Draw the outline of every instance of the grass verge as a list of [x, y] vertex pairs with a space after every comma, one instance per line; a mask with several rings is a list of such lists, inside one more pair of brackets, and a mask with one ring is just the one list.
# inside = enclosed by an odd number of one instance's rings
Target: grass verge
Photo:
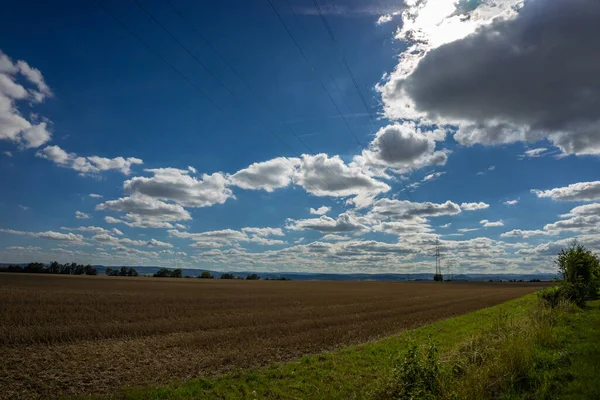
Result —
[[[215, 399], [321, 399], [406, 398], [406, 376], [417, 381], [413, 398], [458, 399], [503, 398], [539, 398], [600, 399], [600, 385], [597, 380], [600, 366], [600, 302], [591, 302], [585, 310], [566, 308], [555, 310], [541, 309], [534, 294], [501, 305], [435, 323], [374, 342], [316, 355], [306, 356], [295, 362], [272, 365], [264, 368], [238, 372], [212, 379], [195, 379], [162, 387], [123, 389], [115, 398], [138, 399], [185, 399], [192, 398]], [[419, 379], [436, 380], [433, 385], [419, 386]]]

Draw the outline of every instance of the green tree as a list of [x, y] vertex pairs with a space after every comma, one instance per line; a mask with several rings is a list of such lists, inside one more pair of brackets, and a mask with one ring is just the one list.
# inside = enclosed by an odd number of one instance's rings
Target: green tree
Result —
[[234, 275], [231, 273], [225, 273], [220, 276], [220, 279], [234, 279]]
[[[214, 277], [211, 273], [207, 271], [203, 271], [198, 277], [198, 278], [203, 279], [213, 279]], [[223, 279], [222, 276], [221, 278]]]
[[597, 255], [585, 249], [586, 248], [575, 241], [568, 249], [562, 249], [557, 258], [556, 263], [563, 280], [560, 288], [565, 292], [566, 296], [578, 304], [582, 304], [588, 299], [593, 299], [597, 297], [600, 286], [600, 261]]
[[179, 269], [172, 270], [170, 276], [174, 278], [182, 278], [182, 270], [181, 268], [177, 268]]
[[441, 274], [435, 274], [433, 278], [434, 281], [438, 282], [442, 282], [443, 280], [443, 275]]
[[165, 268], [160, 268], [157, 272], [152, 275], [155, 277], [171, 277], [171, 272], [169, 269]]
[[259, 280], [260, 278], [260, 276], [255, 273], [251, 274], [249, 274], [246, 278], [246, 280]]
[[133, 268], [129, 268], [127, 272], [127, 276], [131, 276], [136, 277], [140, 274]]
[[86, 275], [97, 275], [97, 271], [96, 268], [95, 268], [88, 264], [88, 265], [85, 266], [84, 269]]

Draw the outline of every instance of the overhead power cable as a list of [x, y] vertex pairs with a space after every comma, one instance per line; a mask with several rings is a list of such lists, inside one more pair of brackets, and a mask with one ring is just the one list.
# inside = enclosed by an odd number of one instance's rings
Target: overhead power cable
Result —
[[337, 104], [333, 98], [330, 92], [327, 88], [323, 82], [318, 76], [315, 69], [300, 45], [286, 23], [285, 22], [271, 0], [267, 0], [278, 19], [284, 27], [288, 35], [291, 39], [300, 53], [305, 62], [314, 75], [317, 77], [322, 89], [326, 93], [328, 97], [343, 120], [345, 124], [359, 146], [363, 146], [360, 141], [352, 129], [349, 123]]
[[[227, 111], [217, 103], [184, 74], [155, 50], [145, 41], [138, 35], [129, 28], [98, 0], [92, 0], [126, 31], [142, 44], [154, 55], [169, 67], [194, 88], [204, 97], [208, 100], [224, 114], [231, 117], [232, 119], [237, 120], [237, 117]], [[298, 157], [299, 157], [293, 148], [289, 145], [270, 128], [266, 124], [259, 116], [258, 118], [268, 131], [272, 134], [285, 146]], [[146, 10], [138, 4], [137, 0], [133, 1], [164, 30], [168, 30], [161, 24]], [[189, 50], [169, 32], [167, 32], [179, 45], [189, 52]], [[293, 169], [296, 167], [285, 157], [281, 158]], [[319, 174], [315, 172], [315, 175], [327, 185], [327, 183]], [[331, 198], [327, 196], [330, 201], [336, 205], [338, 205]], [[216, 80], [224, 86], [224, 84], [218, 79]], [[201, 62], [195, 57], [193, 58], [198, 62]], [[312, 185], [306, 184], [309, 188]], [[235, 96], [231, 91], [230, 93]]]

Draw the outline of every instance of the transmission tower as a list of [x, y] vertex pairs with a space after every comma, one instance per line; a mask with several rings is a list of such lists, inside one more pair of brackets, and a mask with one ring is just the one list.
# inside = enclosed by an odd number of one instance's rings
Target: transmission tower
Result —
[[437, 240], [436, 241], [435, 251], [436, 267], [436, 272], [434, 278], [435, 281], [443, 281], [442, 269], [441, 264], [441, 260], [442, 256], [441, 256], [439, 239]]

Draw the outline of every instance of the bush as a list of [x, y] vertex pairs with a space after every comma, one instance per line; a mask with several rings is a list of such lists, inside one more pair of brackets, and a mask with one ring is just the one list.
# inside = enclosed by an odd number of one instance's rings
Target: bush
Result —
[[440, 364], [437, 347], [432, 342], [425, 346], [419, 346], [415, 342], [411, 342], [406, 352], [400, 357], [396, 361], [392, 375], [392, 382], [388, 383], [385, 389], [376, 395], [375, 397], [383, 399], [425, 399], [434, 398], [440, 389]]
[[541, 304], [548, 307], [555, 308], [561, 304], [561, 303], [569, 300], [567, 293], [561, 285], [556, 287], [552, 287], [541, 290], [537, 293], [539, 299]]
[[[567, 249], [562, 249], [557, 258], [556, 262], [559, 272], [562, 277], [562, 281], [560, 285], [561, 296], [579, 305], [583, 305], [586, 300], [597, 298], [600, 285], [600, 261], [598, 256], [587, 250], [581, 245], [575, 242]], [[553, 295], [558, 297], [558, 294]]]

